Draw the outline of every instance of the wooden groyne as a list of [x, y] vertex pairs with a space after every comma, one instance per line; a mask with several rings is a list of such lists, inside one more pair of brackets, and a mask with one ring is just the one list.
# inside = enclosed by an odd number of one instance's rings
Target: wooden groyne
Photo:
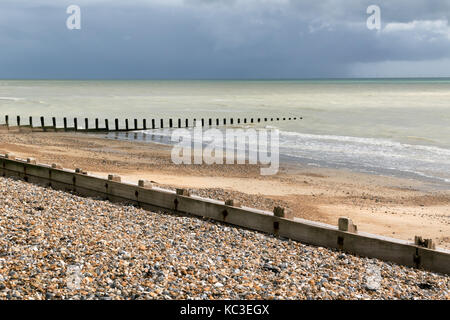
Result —
[[344, 217], [339, 219], [337, 225], [330, 225], [297, 218], [283, 208], [277, 207], [271, 212], [242, 206], [233, 199], [229, 199], [224, 202], [191, 195], [187, 189], [178, 189], [174, 191], [157, 188], [150, 181], [140, 180], [137, 184], [122, 182], [121, 176], [109, 175], [107, 179], [92, 175], [79, 168], [74, 170], [66, 169], [57, 164], [48, 165], [37, 163], [35, 158], [19, 159], [11, 154], [0, 155], [0, 175], [7, 177], [14, 177], [22, 179], [28, 182], [46, 186], [65, 191], [71, 191], [84, 196], [101, 197], [109, 201], [126, 202], [148, 209], [160, 209], [194, 215], [254, 230], [272, 234], [313, 245], [337, 249], [356, 255], [394, 262], [398, 264], [450, 275], [450, 250], [436, 249], [430, 239], [423, 239], [417, 235], [414, 242], [380, 236], [359, 231], [350, 219]]
[[200, 125], [203, 127], [233, 126], [237, 125], [256, 124], [284, 121], [293, 121], [302, 120], [304, 117], [294, 116], [260, 117], [218, 118], [172, 118], [164, 119], [160, 118], [144, 119], [133, 118], [131, 122], [128, 118], [120, 120], [116, 118], [110, 123], [110, 119], [71, 118], [63, 117], [61, 121], [55, 117], [47, 118], [42, 116], [38, 118], [29, 117], [24, 119], [20, 116], [15, 116], [14, 122], [7, 114], [4, 119], [4, 123], [0, 124], [0, 128], [4, 130], [18, 131], [55, 132], [72, 132], [76, 131], [85, 132], [118, 132], [170, 128], [185, 128], [194, 127]]

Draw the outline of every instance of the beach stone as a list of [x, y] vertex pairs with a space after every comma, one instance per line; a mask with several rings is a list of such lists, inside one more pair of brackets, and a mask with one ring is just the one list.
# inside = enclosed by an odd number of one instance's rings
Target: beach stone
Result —
[[[79, 197], [75, 194], [44, 188], [19, 180], [0, 177], [0, 289], [0, 299], [117, 299], [121, 300], [140, 299], [297, 299], [448, 299], [450, 288], [450, 276], [341, 253], [336, 250], [306, 245], [299, 242], [206, 219], [158, 210], [149, 211], [123, 204], [96, 199]], [[224, 199], [236, 199], [223, 191], [217, 192]], [[71, 272], [68, 266], [80, 266], [79, 272]], [[79, 289], [69, 289], [67, 283], [79, 284]], [[263, 205], [273, 208], [275, 203], [267, 201]], [[259, 198], [251, 196], [257, 203]]]

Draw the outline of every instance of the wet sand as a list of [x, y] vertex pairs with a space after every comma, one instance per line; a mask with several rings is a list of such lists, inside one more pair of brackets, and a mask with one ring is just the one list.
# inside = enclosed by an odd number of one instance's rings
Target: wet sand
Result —
[[415, 235], [433, 239], [438, 247], [450, 248], [450, 190], [438, 190], [431, 188], [422, 181], [349, 172], [351, 171], [309, 167], [298, 164], [281, 164], [280, 172], [273, 176], [260, 176], [259, 166], [247, 165], [175, 165], [170, 160], [170, 147], [150, 143], [109, 140], [81, 133], [0, 133], [0, 153], [11, 152], [21, 157], [34, 157], [44, 163], [58, 162], [67, 168], [81, 167], [91, 173], [105, 176], [109, 173], [121, 174], [124, 181], [150, 180], [161, 186], [170, 187], [184, 187], [192, 189], [195, 193], [217, 199], [238, 198], [244, 205], [271, 210], [275, 204], [288, 207], [298, 217], [336, 225], [340, 216], [350, 217], [358, 226], [358, 230], [412, 241]]

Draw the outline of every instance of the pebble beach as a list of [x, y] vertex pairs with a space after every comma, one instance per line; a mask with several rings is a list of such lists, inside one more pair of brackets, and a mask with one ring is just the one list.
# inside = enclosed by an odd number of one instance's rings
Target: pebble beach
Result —
[[193, 217], [161, 212], [150, 212], [124, 203], [115, 204], [99, 199], [83, 198], [76, 195], [38, 186], [9, 178], [0, 178], [0, 299], [446, 299], [450, 299], [450, 277], [367, 258], [363, 258], [324, 248], [305, 245], [294, 241]]

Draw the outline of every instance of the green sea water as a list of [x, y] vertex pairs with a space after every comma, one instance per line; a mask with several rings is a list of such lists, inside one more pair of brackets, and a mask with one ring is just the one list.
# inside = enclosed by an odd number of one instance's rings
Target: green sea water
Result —
[[[304, 120], [269, 123], [281, 130], [281, 146], [285, 155], [296, 157], [310, 163], [324, 163], [329, 166], [353, 168], [362, 168], [366, 171], [393, 170], [417, 174], [450, 182], [450, 79], [324, 79], [322, 80], [233, 81], [58, 81], [0, 80], [0, 123], [8, 114], [13, 125], [17, 114], [22, 116], [26, 124], [29, 116], [57, 117], [60, 125], [63, 117], [89, 118], [92, 127], [94, 119], [112, 119], [191, 118], [297, 117], [301, 116]], [[84, 120], [78, 122], [84, 125]]]

